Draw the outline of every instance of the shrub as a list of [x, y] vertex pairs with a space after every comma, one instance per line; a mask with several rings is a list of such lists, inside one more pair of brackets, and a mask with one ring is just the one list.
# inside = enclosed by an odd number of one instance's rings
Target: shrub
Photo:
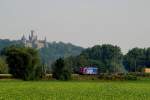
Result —
[[85, 75], [73, 74], [72, 77], [73, 80], [99, 80], [99, 79], [97, 75]]
[[130, 74], [100, 74], [98, 78], [100, 79], [109, 80], [137, 80], [137, 76]]
[[150, 77], [150, 73], [136, 72], [138, 73], [132, 73], [132, 75], [135, 75], [139, 77]]
[[55, 78], [59, 80], [70, 80], [71, 78], [71, 70], [67, 67], [66, 67], [63, 59], [61, 58], [57, 60], [56, 61], [54, 64], [52, 70], [53, 68], [53, 76], [52, 74], [53, 78]]
[[0, 58], [0, 74], [8, 74], [8, 66], [4, 59]]
[[137, 76], [129, 74], [126, 74], [128, 75], [125, 75], [124, 79], [125, 77], [125, 80], [137, 80]]

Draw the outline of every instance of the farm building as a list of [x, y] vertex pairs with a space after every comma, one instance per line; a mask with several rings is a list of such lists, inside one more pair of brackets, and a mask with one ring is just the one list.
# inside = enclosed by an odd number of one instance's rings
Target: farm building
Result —
[[80, 74], [95, 75], [98, 74], [98, 68], [94, 67], [80, 67]]
[[144, 68], [143, 72], [144, 70], [144, 73], [150, 73], [150, 68]]

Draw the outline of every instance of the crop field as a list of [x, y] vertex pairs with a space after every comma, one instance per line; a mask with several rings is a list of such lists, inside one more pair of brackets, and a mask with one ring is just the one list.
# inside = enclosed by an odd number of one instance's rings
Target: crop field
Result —
[[34, 82], [29, 81], [29, 82], [17, 80], [0, 80], [0, 100], [150, 100], [150, 81], [148, 78], [147, 80], [133, 81], [70, 81], [66, 82], [60, 81], [32, 81]]

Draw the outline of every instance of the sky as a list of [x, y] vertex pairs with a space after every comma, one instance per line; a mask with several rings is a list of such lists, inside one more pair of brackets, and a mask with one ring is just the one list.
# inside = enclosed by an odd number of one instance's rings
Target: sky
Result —
[[91, 47], [97, 44], [111, 44], [120, 46], [123, 52], [127, 52], [130, 49], [136, 47], [142, 47], [142, 48], [150, 46], [150, 6], [150, 0], [0, 0], [0, 38], [3, 39], [9, 38], [10, 39], [20, 39], [23, 34], [27, 37], [30, 33], [30, 30], [35, 30], [39, 37], [39, 39], [44, 39], [46, 35], [48, 42], [57, 41], [62, 41], [66, 43], [70, 42], [76, 45], [84, 47]]

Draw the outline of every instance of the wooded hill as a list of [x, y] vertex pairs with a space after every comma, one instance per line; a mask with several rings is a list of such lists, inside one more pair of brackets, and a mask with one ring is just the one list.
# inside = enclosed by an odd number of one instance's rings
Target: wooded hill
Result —
[[[70, 43], [56, 42], [52, 42], [50, 43], [49, 41], [48, 46], [48, 47], [40, 49], [39, 50], [41, 58], [43, 63], [50, 64], [57, 59], [61, 57], [77, 56], [78, 55], [83, 51], [81, 50], [85, 50], [82, 47], [76, 46]], [[12, 45], [16, 45], [20, 46], [21, 42], [18, 40], [14, 40], [12, 41], [8, 39], [0, 39], [0, 52], [3, 48], [8, 47]]]

